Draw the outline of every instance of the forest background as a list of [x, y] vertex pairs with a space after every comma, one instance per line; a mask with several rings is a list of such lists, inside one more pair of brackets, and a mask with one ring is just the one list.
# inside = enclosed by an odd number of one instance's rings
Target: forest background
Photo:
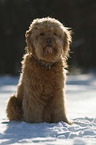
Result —
[[25, 39], [25, 31], [29, 29], [28, 28], [33, 19], [38, 18], [49, 16], [57, 19], [62, 22], [65, 26], [70, 27], [71, 27], [73, 32], [72, 36], [73, 38], [73, 42], [71, 46], [71, 51], [69, 61], [68, 59], [69, 68], [74, 71], [74, 68], [78, 68], [82, 70], [85, 72], [96, 70], [96, 0], [0, 0], [0, 74], [4, 74], [17, 75], [21, 72], [20, 71], [22, 57], [25, 51], [26, 42]]

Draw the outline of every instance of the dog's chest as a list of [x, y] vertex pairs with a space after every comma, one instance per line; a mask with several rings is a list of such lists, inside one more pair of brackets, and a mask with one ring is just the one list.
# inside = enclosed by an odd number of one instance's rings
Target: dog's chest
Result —
[[35, 71], [34, 69], [33, 75], [31, 80], [31, 84], [32, 88], [36, 89], [37, 90], [38, 90], [41, 95], [46, 95], [51, 94], [53, 89], [54, 83], [54, 73], [50, 70], [45, 70], [47, 69], [43, 70], [45, 69], [42, 70], [42, 67], [40, 71], [40, 69], [35, 72]]
[[61, 65], [60, 67], [56, 65], [50, 69], [47, 68], [39, 65], [40, 64], [32, 63], [26, 63], [29, 64], [25, 67], [24, 74], [24, 75], [26, 79], [25, 80], [24, 78], [27, 89], [24, 90], [27, 90], [27, 94], [31, 93], [30, 94], [30, 97], [34, 98], [38, 98], [39, 100], [39, 98], [46, 101], [47, 100], [52, 96], [54, 96], [54, 90], [57, 90], [61, 88], [62, 86], [63, 88], [63, 75]]

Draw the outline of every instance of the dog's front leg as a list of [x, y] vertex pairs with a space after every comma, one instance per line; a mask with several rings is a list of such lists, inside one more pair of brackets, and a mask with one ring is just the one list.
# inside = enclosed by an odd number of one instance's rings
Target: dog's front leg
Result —
[[63, 91], [61, 90], [59, 91], [55, 92], [57, 91], [55, 91], [54, 97], [52, 101], [52, 107], [51, 105], [52, 111], [52, 120], [51, 118], [52, 122], [56, 122], [63, 121], [70, 124], [67, 118], [66, 114], [65, 99], [63, 95]]
[[28, 99], [28, 97], [25, 97], [23, 101], [23, 106], [22, 104], [23, 108], [23, 119], [25, 122], [34, 123], [39, 123], [43, 122], [42, 116], [43, 110], [43, 106], [40, 104], [35, 100]]

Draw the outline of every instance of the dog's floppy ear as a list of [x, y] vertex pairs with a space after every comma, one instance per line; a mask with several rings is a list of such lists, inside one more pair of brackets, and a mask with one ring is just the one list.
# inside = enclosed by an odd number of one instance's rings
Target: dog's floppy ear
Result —
[[30, 40], [31, 35], [31, 31], [29, 30], [27, 30], [25, 34], [27, 46], [27, 49], [26, 49], [28, 53], [32, 53], [32, 52], [31, 39]]
[[73, 31], [69, 30], [69, 28], [64, 27], [64, 42], [63, 53], [64, 57], [68, 57], [69, 55], [70, 48], [70, 44], [72, 41], [72, 37], [71, 36], [72, 32]]

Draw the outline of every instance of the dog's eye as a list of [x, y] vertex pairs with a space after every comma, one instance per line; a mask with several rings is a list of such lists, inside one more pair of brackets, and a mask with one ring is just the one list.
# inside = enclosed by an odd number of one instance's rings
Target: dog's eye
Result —
[[57, 35], [55, 32], [54, 35]]
[[44, 36], [44, 33], [40, 33], [40, 36]]

